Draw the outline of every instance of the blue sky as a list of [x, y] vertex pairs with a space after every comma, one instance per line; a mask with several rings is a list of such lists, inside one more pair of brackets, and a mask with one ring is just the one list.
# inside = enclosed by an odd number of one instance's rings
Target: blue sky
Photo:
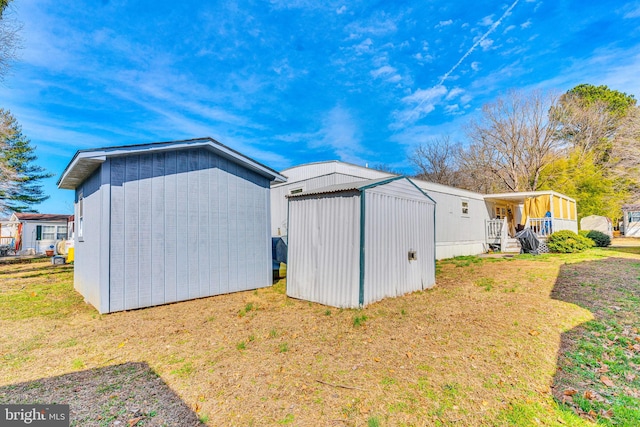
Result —
[[205, 2], [201, 1], [14, 0], [12, 17], [22, 22], [23, 50], [0, 88], [0, 107], [11, 110], [36, 148], [40, 164], [56, 175], [44, 184], [51, 198], [36, 208], [43, 213], [71, 213], [72, 192], [56, 189], [56, 181], [77, 149], [82, 149], [209, 136], [277, 170], [312, 161], [335, 159], [366, 165], [385, 164], [408, 173], [412, 171], [406, 157], [416, 145], [443, 134], [464, 142], [464, 126], [480, 107], [511, 88], [565, 91], [581, 83], [599, 84], [640, 96], [640, 2], [575, 0], [461, 1], [382, 1], [378, 2], [295, 0]]

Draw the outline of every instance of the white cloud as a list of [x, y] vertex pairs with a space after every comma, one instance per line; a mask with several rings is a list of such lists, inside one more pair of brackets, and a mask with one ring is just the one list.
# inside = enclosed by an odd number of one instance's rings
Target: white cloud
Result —
[[514, 25], [508, 25], [510, 26], [506, 27], [503, 33], [505, 34], [515, 29], [517, 27]]
[[402, 98], [402, 102], [407, 106], [403, 111], [398, 111], [394, 114], [398, 121], [390, 126], [397, 129], [402, 127], [408, 123], [413, 123], [428, 114], [431, 113], [447, 94], [447, 89], [442, 85], [438, 85], [428, 89], [418, 89], [412, 94]]
[[336, 106], [328, 112], [322, 122], [322, 128], [318, 133], [316, 139], [310, 143], [311, 148], [327, 147], [331, 147], [339, 160], [348, 162], [359, 163], [360, 159], [357, 154], [363, 151], [360, 141], [361, 140], [360, 131], [349, 111], [340, 106]]
[[495, 16], [492, 14], [487, 16], [485, 16], [480, 22], [479, 20], [479, 25], [485, 26], [489, 26], [493, 24], [494, 22], [493, 17]]
[[452, 19], [448, 19], [450, 20], [440, 21], [435, 27], [435, 28], [439, 28], [451, 25], [452, 23], [453, 25], [453, 21]]
[[366, 53], [371, 51], [371, 48], [373, 44], [373, 41], [369, 38], [367, 38], [357, 45], [354, 48], [357, 54], [361, 54]]
[[428, 54], [423, 54], [419, 52], [412, 56], [421, 63], [431, 62], [434, 60], [433, 56], [432, 56]]
[[460, 108], [458, 104], [453, 104], [451, 105], [446, 105], [444, 109], [446, 114], [450, 115], [459, 114], [461, 113]]
[[523, 29], [529, 28], [530, 27], [532, 23], [531, 20], [527, 20], [527, 21], [521, 24], [520, 23], [520, 28]]
[[458, 87], [456, 87], [449, 91], [449, 92], [445, 98], [445, 100], [449, 101], [455, 98], [464, 93], [464, 90]]
[[470, 66], [473, 71], [479, 71], [480, 67], [480, 63], [477, 61], [473, 61]]
[[346, 13], [347, 7], [344, 5], [343, 5], [335, 11], [337, 12], [335, 13], [339, 14], [339, 15], [344, 13], [345, 11]]
[[487, 50], [492, 47], [492, 46], [494, 42], [493, 40], [489, 38], [486, 38], [481, 41], [480, 42], [479, 44], [482, 49], [486, 51]]
[[386, 65], [370, 72], [371, 75], [375, 78], [377, 78], [391, 75], [392, 74], [396, 73], [396, 69], [388, 65]]

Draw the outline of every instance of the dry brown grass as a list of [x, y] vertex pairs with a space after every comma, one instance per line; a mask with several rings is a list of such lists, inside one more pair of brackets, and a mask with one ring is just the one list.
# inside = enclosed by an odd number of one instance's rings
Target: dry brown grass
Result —
[[[45, 263], [0, 266], [0, 305], [17, 297], [24, 306], [8, 315], [0, 315], [0, 357], [5, 359], [0, 368], [0, 402], [12, 402], [12, 385], [130, 362], [145, 362], [178, 397], [211, 426], [280, 425], [449, 425], [464, 426], [514, 424], [512, 413], [530, 405], [545, 424], [566, 423], [569, 416], [559, 411], [551, 393], [562, 333], [594, 317], [588, 310], [551, 297], [562, 264], [610, 256], [640, 259], [638, 254], [592, 250], [578, 258], [555, 256], [527, 259], [439, 262], [436, 288], [377, 303], [362, 310], [340, 310], [285, 297], [284, 282], [270, 288], [103, 316], [84, 304], [69, 286], [71, 273], [57, 274]], [[50, 298], [65, 298], [64, 315], [41, 315], [38, 310], [29, 311], [29, 299], [41, 297], [43, 286], [61, 286], [62, 291]], [[109, 383], [108, 374], [94, 376], [95, 387]], [[85, 396], [84, 401], [67, 400], [73, 406], [93, 405]], [[132, 404], [148, 415], [151, 403]], [[146, 425], [162, 425], [149, 416], [140, 421]], [[81, 425], [108, 425], [96, 418]], [[186, 425], [169, 417], [166, 425]]]

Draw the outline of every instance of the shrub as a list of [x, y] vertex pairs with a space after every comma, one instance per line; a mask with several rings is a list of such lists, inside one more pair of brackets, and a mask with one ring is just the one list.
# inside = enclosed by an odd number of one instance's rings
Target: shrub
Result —
[[550, 235], [547, 241], [547, 246], [551, 252], [564, 253], [569, 253], [580, 252], [594, 246], [594, 241], [586, 237], [577, 234], [568, 230], [561, 230]]
[[588, 233], [592, 230], [580, 230], [578, 233], [580, 236], [587, 237]]
[[611, 243], [611, 238], [606, 234], [599, 231], [593, 230], [589, 230], [586, 236], [586, 237], [594, 241], [596, 247], [606, 247], [610, 245]]

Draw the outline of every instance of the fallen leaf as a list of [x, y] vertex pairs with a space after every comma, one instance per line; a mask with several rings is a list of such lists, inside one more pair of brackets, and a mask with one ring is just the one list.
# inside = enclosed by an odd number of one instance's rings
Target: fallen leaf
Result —
[[632, 347], [634, 351], [639, 352], [640, 352], [640, 344], [634, 344]]
[[609, 419], [613, 417], [613, 411], [614, 410], [610, 409], [606, 411], [604, 409], [602, 410], [600, 415], [601, 417]]
[[609, 387], [614, 387], [614, 384], [611, 379], [606, 376], [601, 376], [600, 379], [600, 381], [604, 384]]
[[563, 395], [568, 396], [572, 396], [576, 394], [577, 394], [577, 390], [573, 389], [567, 389], [563, 391]]
[[539, 335], [540, 332], [536, 330], [530, 330], [528, 335], [535, 336]]
[[609, 371], [609, 369], [608, 365], [603, 365], [596, 371], [599, 373], [605, 373]]
[[376, 362], [380, 362], [380, 359], [377, 357], [375, 357], [374, 360]]
[[129, 419], [128, 422], [128, 426], [131, 427], [135, 426], [141, 421], [143, 417], [136, 417], [138, 418]]
[[625, 375], [625, 379], [629, 382], [633, 382], [637, 377], [638, 376], [632, 373], [628, 373]]
[[194, 407], [194, 411], [197, 413], [199, 413], [201, 409], [201, 405], [198, 403], [196, 403], [192, 406]]
[[592, 400], [593, 400], [595, 396], [593, 394], [590, 390], [586, 390], [583, 395], [585, 399]]
[[412, 353], [411, 352], [407, 352], [406, 355], [407, 358], [411, 358], [412, 357]]
[[564, 395], [562, 399], [562, 402], [565, 403], [573, 403], [573, 398], [569, 395]]

